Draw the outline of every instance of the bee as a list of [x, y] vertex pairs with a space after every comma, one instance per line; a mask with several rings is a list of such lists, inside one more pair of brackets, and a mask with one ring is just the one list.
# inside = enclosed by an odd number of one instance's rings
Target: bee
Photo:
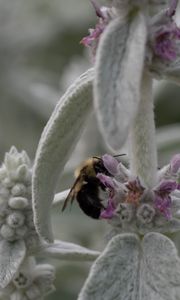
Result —
[[62, 210], [63, 212], [66, 207], [69, 201], [73, 202], [75, 198], [76, 199], [80, 207], [84, 213], [90, 217], [95, 219], [99, 219], [101, 212], [104, 207], [102, 203], [102, 199], [100, 197], [100, 189], [105, 190], [104, 186], [96, 176], [98, 173], [102, 173], [108, 176], [112, 176], [104, 166], [103, 161], [101, 157], [92, 157], [83, 162], [75, 171], [75, 181], [64, 203]]

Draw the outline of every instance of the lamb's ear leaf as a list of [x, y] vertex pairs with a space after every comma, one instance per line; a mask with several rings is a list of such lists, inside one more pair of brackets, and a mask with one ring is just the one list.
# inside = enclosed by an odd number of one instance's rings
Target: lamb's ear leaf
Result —
[[179, 299], [180, 285], [180, 259], [178, 256], [175, 246], [171, 240], [165, 236], [159, 233], [147, 233], [141, 242], [135, 234], [121, 234], [114, 237], [107, 246], [104, 251], [95, 262], [92, 267], [88, 278], [80, 293], [78, 300], [113, 300], [111, 299], [123, 300], [130, 299], [135, 300], [139, 299], [146, 300], [175, 300]]
[[178, 256], [177, 251], [175, 246], [171, 240], [165, 236], [159, 233], [149, 233], [145, 235], [142, 243], [143, 253], [143, 264], [141, 264], [141, 278], [142, 282], [141, 299], [144, 300], [175, 300], [179, 299], [180, 285], [180, 259]]
[[144, 17], [139, 11], [129, 20], [117, 18], [110, 22], [102, 35], [97, 52], [95, 68], [94, 93], [95, 107], [101, 130], [107, 144], [115, 150], [119, 150], [127, 139], [129, 128], [133, 121], [136, 114], [140, 98], [140, 93], [141, 81], [144, 65], [146, 39], [147, 35], [146, 22]]
[[1, 288], [5, 288], [11, 281], [14, 276], [18, 270], [25, 257], [26, 252], [26, 248], [25, 244], [23, 240], [19, 240], [14, 242], [10, 242], [5, 240], [1, 240], [0, 243], [0, 286]]
[[122, 234], [118, 235], [111, 240], [104, 251], [92, 266], [88, 279], [86, 280], [85, 284], [80, 293], [78, 300], [107, 300], [117, 299], [119, 300], [132, 299], [135, 300], [140, 298], [135, 298], [135, 294], [137, 297], [137, 289], [139, 278], [138, 279], [139, 257], [139, 248], [140, 242], [138, 238], [135, 234]]
[[52, 258], [65, 260], [78, 261], [92, 261], [96, 259], [100, 254], [100, 252], [91, 250], [87, 248], [80, 246], [79, 245], [67, 242], [55, 240], [54, 243], [44, 245], [41, 250], [40, 248], [39, 254], [40, 256], [44, 256]]
[[51, 226], [50, 209], [54, 196], [54, 194], [58, 178], [75, 146], [83, 130], [86, 121], [91, 111], [92, 105], [92, 83], [94, 71], [90, 69], [76, 80], [70, 87], [60, 100], [57, 105], [44, 130], [40, 139], [35, 159], [33, 174], [33, 200], [34, 220], [37, 231], [41, 237], [48, 241], [53, 241], [53, 236]]

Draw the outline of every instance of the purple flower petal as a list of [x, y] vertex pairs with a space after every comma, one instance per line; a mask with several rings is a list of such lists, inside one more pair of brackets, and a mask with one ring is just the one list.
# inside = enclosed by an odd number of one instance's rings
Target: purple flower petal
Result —
[[97, 1], [91, 0], [90, 0], [95, 10], [97, 17], [104, 19], [104, 15], [100, 7], [96, 2]]
[[105, 167], [108, 171], [110, 174], [115, 175], [119, 172], [118, 171], [117, 168], [119, 163], [117, 159], [116, 160], [113, 156], [106, 154], [102, 156], [103, 163]]
[[101, 182], [104, 186], [113, 190], [115, 189], [115, 184], [112, 178], [108, 176], [103, 174], [104, 173], [98, 173], [96, 176]]
[[178, 42], [180, 38], [180, 30], [173, 19], [173, 16], [175, 13], [177, 5], [177, 0], [171, 0], [169, 9], [164, 12], [166, 13], [159, 14], [160, 18], [155, 18], [156, 20], [153, 26], [152, 30], [154, 38], [153, 46], [155, 55], [160, 57], [162, 59], [166, 60], [171, 61], [175, 60], [179, 52], [179, 47]]
[[171, 203], [172, 205], [171, 197], [169, 196], [162, 197], [159, 195], [155, 194], [154, 205], [157, 210], [164, 215], [166, 219], [170, 220], [172, 216], [171, 209]]
[[100, 217], [100, 218], [105, 219], [110, 219], [114, 216], [115, 208], [114, 204], [113, 204], [112, 200], [109, 200], [107, 208], [101, 212]]
[[112, 16], [112, 12], [110, 8], [106, 7], [99, 7], [95, 0], [91, 0], [91, 2], [95, 10], [96, 14], [98, 18], [98, 22], [96, 25], [94, 29], [89, 29], [89, 36], [84, 37], [80, 42], [82, 44], [87, 47], [90, 47], [92, 51], [93, 56], [95, 56], [99, 41], [101, 35], [106, 27], [109, 23], [113, 17]]
[[178, 186], [176, 182], [173, 180], [164, 180], [162, 181], [161, 181], [159, 185], [156, 189], [155, 192], [157, 192], [159, 194], [169, 194], [175, 190], [176, 188], [177, 190], [177, 186]]
[[170, 6], [167, 11], [166, 13], [168, 17], [171, 17], [175, 14], [178, 2], [178, 0], [171, 0], [170, 2]]
[[180, 30], [176, 25], [173, 21], [172, 23], [168, 24], [166, 25], [168, 26], [163, 26], [162, 29], [157, 32], [156, 31], [155, 44], [154, 50], [156, 55], [166, 60], [172, 61], [172, 60], [176, 59], [177, 54], [177, 50], [176, 41], [179, 40], [180, 36]]
[[180, 190], [180, 183], [178, 183], [177, 186], [177, 190]]
[[180, 154], [175, 154], [177, 155], [174, 155], [170, 162], [171, 173], [172, 172], [174, 174], [176, 174], [180, 168]]

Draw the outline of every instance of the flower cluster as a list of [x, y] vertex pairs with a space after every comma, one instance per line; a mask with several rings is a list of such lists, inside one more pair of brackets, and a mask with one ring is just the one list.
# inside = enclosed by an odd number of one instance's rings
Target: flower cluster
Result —
[[106, 189], [108, 195], [108, 199], [106, 204], [106, 208], [102, 210], [100, 218], [103, 219], [108, 219], [110, 223], [115, 224], [124, 229], [131, 224], [133, 225], [133, 231], [138, 230], [138, 226], [150, 224], [153, 226], [159, 224], [159, 222], [166, 223], [171, 221], [175, 216], [179, 208], [180, 201], [177, 201], [177, 197], [174, 196], [174, 193], [179, 190], [180, 159], [180, 155], [178, 154], [173, 157], [169, 165], [157, 172], [158, 181], [156, 186], [152, 189], [148, 188], [142, 184], [140, 178], [131, 175], [130, 171], [113, 157], [107, 154], [105, 154], [102, 158], [105, 167], [112, 176], [108, 176], [98, 172], [97, 177]]
[[3, 300], [12, 300], [16, 299], [23, 300], [32, 300], [43, 299], [45, 295], [53, 290], [54, 270], [53, 266], [45, 264], [40, 265], [36, 264], [35, 255], [43, 245], [37, 233], [33, 222], [32, 201], [31, 188], [32, 190], [32, 169], [30, 160], [25, 151], [20, 152], [19, 153], [15, 147], [11, 147], [10, 151], [5, 156], [4, 162], [0, 168], [0, 279], [0, 298]]
[[33, 244], [35, 246], [39, 239], [36, 232], [34, 227], [32, 210], [31, 191], [31, 164], [29, 159], [25, 151], [18, 153], [15, 147], [12, 147], [8, 153], [6, 153], [4, 163], [0, 169], [0, 239], [4, 239], [11, 242], [19, 240], [24, 240], [26, 244], [28, 250], [33, 248]]
[[39, 300], [44, 298], [44, 295], [46, 295], [53, 291], [54, 291], [53, 280], [54, 282], [54, 266], [47, 264], [36, 264], [34, 257], [29, 257], [22, 265], [9, 285], [4, 289], [0, 291], [0, 297], [3, 299], [8, 299], [12, 300], [16, 299], [21, 300]]
[[[163, 11], [157, 15], [153, 16], [150, 22], [148, 43], [149, 57], [151, 57], [148, 62], [150, 71], [155, 71], [155, 73], [159, 73], [158, 68], [161, 69], [164, 64], [165, 68], [171, 67], [171, 63], [176, 60], [179, 54], [179, 50], [180, 30], [176, 24], [173, 18], [175, 14], [178, 0], [172, 0], [169, 8]], [[157, 63], [159, 67], [154, 67]]]
[[[179, 54], [179, 50], [180, 30], [176, 24], [173, 18], [175, 14], [178, 0], [171, 0], [169, 7], [164, 9], [149, 17], [147, 21], [148, 30], [146, 56], [145, 58], [147, 66], [152, 73], [156, 76], [160, 73], [156, 67], [157, 63], [162, 64], [166, 66], [166, 69], [171, 63], [171, 62], [175, 61]], [[92, 1], [96, 14], [99, 19], [97, 24], [94, 29], [89, 29], [90, 34], [82, 39], [81, 43], [90, 48], [94, 57], [102, 34], [109, 23], [116, 18], [118, 18], [119, 14], [125, 4], [121, 1], [111, 2], [111, 7], [99, 7], [95, 1]], [[143, 8], [143, 4], [141, 1], [135, 4], [141, 9], [141, 5]], [[130, 7], [133, 9], [133, 2]], [[128, 13], [127, 14], [127, 18], [129, 18]], [[152, 3], [149, 4], [152, 6]]]
[[85, 37], [81, 40], [81, 42], [84, 46], [89, 47], [93, 50], [92, 51], [93, 56], [95, 56], [97, 47], [98, 47], [99, 40], [104, 30], [111, 20], [116, 16], [115, 11], [112, 11], [114, 10], [104, 6], [103, 7], [99, 7], [97, 3], [93, 0], [91, 0], [92, 3], [95, 9], [96, 14], [99, 19], [98, 23], [97, 24], [94, 29], [89, 29], [89, 35]]

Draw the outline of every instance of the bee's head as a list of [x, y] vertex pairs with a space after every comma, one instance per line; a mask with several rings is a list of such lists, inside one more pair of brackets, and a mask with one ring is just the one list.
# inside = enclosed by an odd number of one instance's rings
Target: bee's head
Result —
[[103, 161], [104, 160], [100, 157], [93, 157], [94, 161], [94, 169], [96, 174], [101, 173], [102, 173], [108, 176], [112, 176], [105, 167]]

